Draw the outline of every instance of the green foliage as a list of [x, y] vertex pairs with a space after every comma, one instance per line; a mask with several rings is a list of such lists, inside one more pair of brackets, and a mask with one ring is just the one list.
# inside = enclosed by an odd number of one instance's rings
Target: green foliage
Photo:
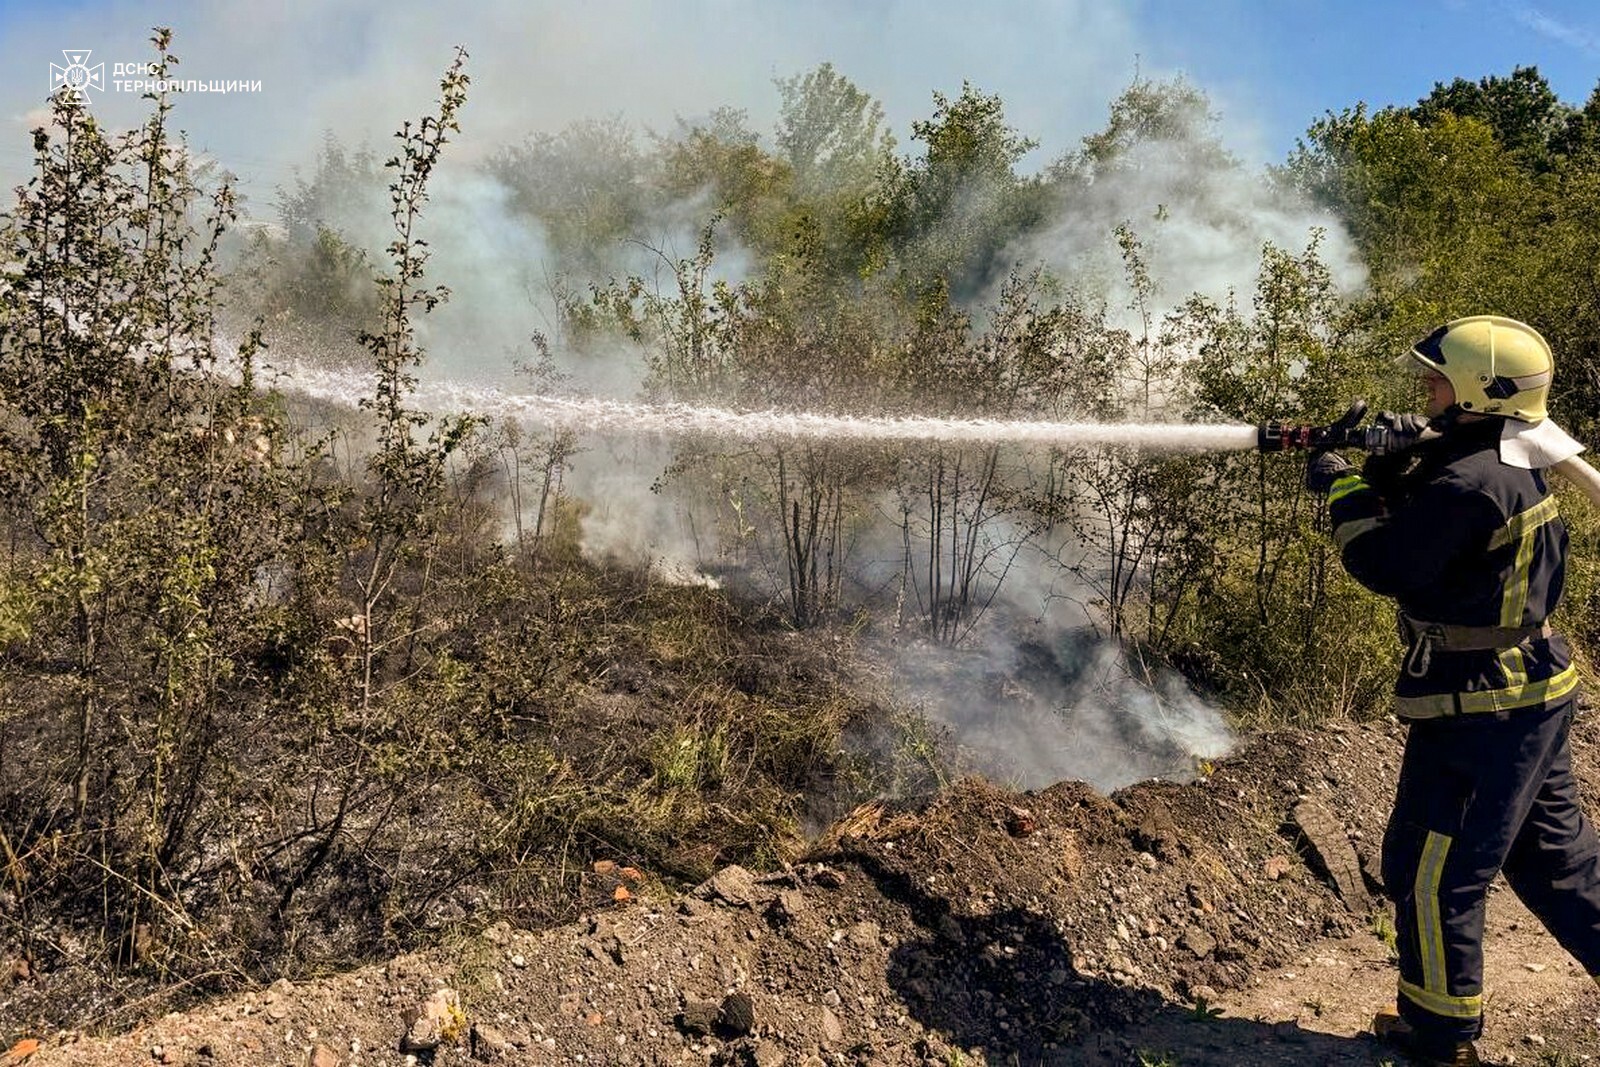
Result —
[[[0, 515], [11, 541], [3, 616], [9, 655], [29, 669], [7, 681], [24, 688], [51, 679], [27, 706], [45, 720], [17, 755], [10, 806], [22, 816], [6, 836], [28, 851], [49, 835], [76, 863], [47, 874], [43, 885], [96, 895], [108, 930], [130, 932], [158, 917], [183, 917], [185, 889], [228, 814], [205, 810], [207, 797], [235, 774], [239, 720], [230, 697], [252, 681], [250, 662], [260, 631], [260, 570], [282, 550], [295, 504], [284, 495], [280, 424], [251, 382], [259, 335], [251, 331], [234, 353], [224, 354], [216, 337], [218, 248], [234, 213], [231, 189], [201, 190], [183, 145], [169, 134], [169, 101], [154, 93], [149, 120], [128, 133], [108, 138], [78, 100], [64, 94], [53, 100], [50, 123], [34, 132], [36, 175], [0, 223], [5, 276], [0, 282], [0, 478], [6, 490]], [[158, 73], [175, 63], [167, 30], [154, 35]]]
[[649, 163], [632, 132], [619, 118], [580, 121], [555, 134], [535, 134], [519, 145], [500, 150], [486, 168], [509, 192], [509, 208], [538, 221], [549, 240], [554, 263], [581, 276], [603, 276], [620, 244], [645, 232], [652, 203], [646, 180]]
[[922, 295], [942, 291], [964, 300], [976, 294], [1007, 266], [998, 259], [1007, 246], [1043, 219], [1044, 189], [1038, 179], [1018, 174], [1018, 163], [1038, 144], [1006, 124], [1002, 100], [964, 82], [961, 94], [953, 100], [936, 91], [934, 115], [912, 123], [912, 137], [925, 146], [922, 156], [906, 163], [888, 193], [887, 228], [891, 245], [913, 290]]
[[1374, 910], [1370, 919], [1370, 930], [1386, 947], [1392, 959], [1398, 959], [1397, 937], [1398, 937], [1393, 918], [1386, 909]]
[[1202, 172], [1234, 163], [1215, 130], [1215, 117], [1203, 92], [1184, 81], [1158, 82], [1138, 78], [1112, 102], [1106, 127], [1085, 137], [1078, 151], [1055, 164], [1052, 177], [1057, 182], [1090, 184], [1127, 177], [1126, 169], [1138, 165], [1135, 157], [1141, 148], [1158, 145], [1163, 160]]
[[1448, 85], [1440, 83], [1409, 112], [1423, 125], [1433, 125], [1446, 116], [1475, 119], [1491, 129], [1498, 144], [1516, 156], [1526, 165], [1537, 167], [1547, 164], [1550, 143], [1565, 132], [1572, 109], [1562, 104], [1536, 67], [1516, 67], [1509, 77], [1491, 75], [1474, 82], [1458, 77]]
[[883, 106], [825, 62], [815, 70], [776, 82], [782, 103], [774, 141], [789, 167], [799, 195], [816, 200], [866, 195], [893, 149], [893, 138], [884, 128]]

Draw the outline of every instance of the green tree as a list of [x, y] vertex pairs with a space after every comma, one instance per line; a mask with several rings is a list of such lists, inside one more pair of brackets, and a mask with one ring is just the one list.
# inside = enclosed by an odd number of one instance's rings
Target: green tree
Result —
[[[261, 635], [260, 569], [275, 558], [289, 527], [279, 492], [279, 422], [254, 394], [255, 332], [230, 354], [220, 344], [217, 258], [235, 207], [226, 183], [204, 195], [184, 144], [170, 132], [170, 100], [157, 91], [147, 121], [125, 134], [109, 138], [77, 98], [63, 93], [53, 99], [50, 124], [34, 131], [36, 174], [0, 222], [0, 409], [0, 481], [12, 551], [6, 585], [30, 590], [11, 650], [35, 666], [55, 715], [39, 750], [20, 760], [35, 787], [21, 802], [33, 834], [67, 833], [77, 872], [98, 872], [86, 890], [105, 901], [107, 925], [130, 933], [153, 915], [181, 914], [187, 878], [231, 818], [210, 801], [235, 771], [224, 725], [243, 713], [230, 699]], [[167, 30], [155, 31], [155, 76], [161, 80], [175, 63]]]
[[1550, 166], [1552, 145], [1564, 134], [1574, 110], [1562, 103], [1535, 66], [1517, 66], [1509, 77], [1490, 75], [1473, 82], [1459, 77], [1448, 84], [1440, 83], [1409, 112], [1424, 126], [1433, 126], [1446, 115], [1477, 120], [1491, 129], [1498, 143], [1526, 166], [1538, 170]]
[[1216, 117], [1205, 94], [1185, 81], [1157, 82], [1138, 78], [1112, 102], [1106, 127], [1084, 138], [1079, 148], [1051, 166], [1053, 180], [1070, 186], [1122, 178], [1126, 169], [1139, 166], [1138, 151], [1153, 145], [1159, 151], [1162, 164], [1193, 173], [1232, 168], [1238, 162], [1225, 148], [1216, 129]]
[[647, 236], [651, 217], [657, 205], [650, 184], [650, 162], [640, 148], [633, 130], [619, 117], [575, 122], [557, 133], [538, 133], [493, 155], [486, 170], [509, 191], [508, 207], [537, 221], [549, 240], [552, 264], [560, 271], [576, 273], [581, 278], [601, 278], [614, 269], [623, 241]]
[[402, 735], [404, 704], [399, 682], [417, 670], [418, 640], [425, 628], [425, 605], [431, 595], [447, 494], [449, 461], [477, 425], [470, 417], [435, 419], [412, 402], [424, 353], [415, 336], [415, 315], [432, 312], [450, 294], [444, 286], [424, 286], [428, 247], [419, 230], [431, 180], [467, 97], [466, 51], [460, 49], [441, 80], [438, 108], [414, 125], [408, 119], [396, 135], [400, 149], [384, 165], [394, 173], [389, 188], [394, 236], [388, 247], [393, 272], [378, 278], [381, 330], [361, 335], [375, 371], [374, 393], [360, 402], [374, 416], [376, 444], [366, 464], [370, 482], [351, 518], [353, 527], [331, 545], [336, 559], [319, 558], [321, 545], [309, 545], [297, 568], [308, 576], [337, 571], [353, 612], [336, 620], [315, 609], [318, 590], [304, 590], [302, 605], [329, 626], [322, 643], [347, 642], [350, 656], [317, 661], [330, 677], [309, 683], [317, 706], [310, 725], [317, 742], [329, 750], [329, 759], [313, 772], [328, 779], [331, 812], [312, 804], [307, 825], [295, 835], [299, 845], [282, 860], [275, 916], [283, 924], [295, 898], [336, 855], [351, 819], [374, 819], [372, 812], [390, 802], [412, 754]]
[[887, 225], [891, 245], [909, 282], [919, 291], [944, 290], [959, 300], [973, 296], [1011, 268], [1001, 257], [1017, 237], [1033, 228], [1043, 216], [1045, 199], [1039, 179], [1018, 174], [1018, 164], [1038, 144], [1007, 124], [1001, 99], [965, 83], [956, 99], [934, 92], [934, 115], [912, 123], [913, 138], [924, 145], [923, 154], [904, 165], [891, 192]]
[[774, 141], [790, 167], [798, 194], [811, 198], [861, 196], [869, 190], [894, 146], [893, 138], [884, 127], [883, 106], [836, 71], [828, 62], [811, 71], [776, 82], [781, 98], [780, 115]]

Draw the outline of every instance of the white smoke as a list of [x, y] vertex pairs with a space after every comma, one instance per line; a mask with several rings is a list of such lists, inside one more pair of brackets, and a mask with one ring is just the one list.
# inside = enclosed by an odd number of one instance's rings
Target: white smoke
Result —
[[132, 0], [114, 5], [13, 6], [0, 12], [0, 55], [14, 75], [0, 84], [0, 186], [9, 188], [25, 172], [28, 140], [23, 116], [39, 106], [49, 89], [48, 65], [67, 47], [92, 49], [90, 63], [106, 62], [107, 91], [93, 95], [94, 112], [112, 128], [136, 123], [146, 105], [137, 93], [111, 90], [112, 64], [148, 61], [151, 26], [172, 26], [185, 78], [261, 80], [261, 92], [186, 95], [179, 118], [193, 144], [238, 173], [262, 214], [274, 187], [292, 179], [292, 166], [310, 164], [323, 129], [349, 144], [371, 143], [381, 155], [399, 121], [428, 107], [454, 44], [466, 46], [473, 85], [453, 156], [475, 162], [535, 131], [556, 131], [577, 120], [622, 114], [642, 126], [668, 132], [679, 116], [699, 116], [727, 104], [750, 108], [755, 128], [770, 128], [777, 106], [770, 82], [829, 61], [881, 101], [902, 142], [910, 122], [926, 113], [931, 89], [954, 92], [966, 78], [1004, 96], [1020, 126], [1055, 144], [1069, 143], [1092, 125], [1108, 87], [1125, 80], [1143, 43], [1130, 13], [1116, 5], [1077, 0], [1006, 0], [978, 7], [952, 0], [777, 5], [757, 0], [601, 0], [579, 5], [543, 0], [441, 5], [411, 0], [289, 0], [263, 5], [221, 5], [192, 0]]
[[1216, 759], [1231, 751], [1235, 739], [1224, 717], [1171, 671], [1147, 671], [1115, 644], [1095, 640], [1086, 629], [1068, 629], [1041, 623], [1031, 627], [1015, 618], [984, 628], [984, 639], [963, 648], [921, 643], [884, 650], [894, 663], [891, 685], [900, 697], [946, 728], [958, 771], [974, 771], [1019, 789], [1037, 789], [1065, 780], [1082, 780], [1106, 792], [1153, 777], [1182, 781], [1196, 776], [1199, 760]]
[[1203, 97], [1184, 98], [1195, 90], [1179, 82], [1158, 89], [1141, 82], [1127, 92], [1135, 100], [1176, 99], [1152, 129], [1118, 129], [1126, 119], [1114, 114], [1101, 142], [1064, 161], [1077, 179], [1065, 182], [1051, 225], [1011, 250], [1010, 257], [1023, 263], [1044, 263], [1062, 277], [1097, 286], [1131, 329], [1139, 326], [1131, 312], [1135, 299], [1116, 229], [1125, 225], [1134, 236], [1155, 287], [1154, 305], [1146, 309], [1157, 327], [1164, 315], [1197, 293], [1218, 303], [1253, 292], [1265, 244], [1296, 254], [1315, 240], [1336, 291], [1354, 292], [1365, 282], [1365, 269], [1341, 222], [1263, 171], [1245, 164], [1223, 144], [1216, 118], [1203, 108]]

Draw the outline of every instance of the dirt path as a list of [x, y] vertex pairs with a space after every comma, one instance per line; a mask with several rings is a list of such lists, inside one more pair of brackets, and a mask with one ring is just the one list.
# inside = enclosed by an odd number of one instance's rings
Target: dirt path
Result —
[[[1497, 883], [1490, 898], [1485, 941], [1486, 1032], [1478, 1047], [1485, 1057], [1496, 1063], [1556, 1063], [1564, 1053], [1571, 1064], [1600, 1056], [1600, 995], [1576, 964], [1502, 883]], [[1346, 939], [1319, 939], [1294, 964], [1262, 973], [1248, 987], [1223, 995], [1218, 1002], [1229, 1017], [1293, 1021], [1307, 1032], [1344, 1038], [1364, 1032], [1374, 1007], [1393, 997], [1394, 971], [1388, 948], [1378, 937], [1365, 935]]]
[[[278, 985], [104, 1039], [49, 1034], [25, 1067], [173, 1064], [215, 1067], [501, 1064], [909, 1065], [1030, 1064], [1208, 1067], [1298, 1064], [1375, 1067], [1398, 1058], [1361, 1032], [1373, 1009], [1392, 998], [1394, 971], [1359, 866], [1370, 868], [1398, 764], [1399, 729], [1375, 725], [1265, 738], [1192, 785], [1148, 783], [1107, 798], [1075, 783], [1024, 796], [966, 781], [928, 805], [864, 808], [839, 825], [806, 864], [760, 876], [731, 867], [690, 894], [673, 895], [643, 872], [604, 863], [589, 877], [595, 909], [582, 923], [531, 934], [496, 925], [470, 932], [450, 948], [314, 982]], [[1566, 1067], [1600, 1053], [1600, 995], [1506, 890], [1490, 898], [1487, 1054], [1496, 1062]], [[1580, 770], [1594, 795], [1593, 727], [1579, 728]]]

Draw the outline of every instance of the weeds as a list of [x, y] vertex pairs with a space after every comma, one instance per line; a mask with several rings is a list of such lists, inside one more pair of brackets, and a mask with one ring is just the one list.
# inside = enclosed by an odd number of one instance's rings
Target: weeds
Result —
[[1397, 932], [1394, 925], [1393, 918], [1387, 910], [1380, 908], [1371, 915], [1369, 922], [1369, 931], [1386, 946], [1391, 959], [1398, 959]]
[[1557, 1050], [1546, 1050], [1539, 1053], [1535, 1063], [1536, 1067], [1578, 1067], [1588, 1061], [1588, 1057], [1582, 1057]]

